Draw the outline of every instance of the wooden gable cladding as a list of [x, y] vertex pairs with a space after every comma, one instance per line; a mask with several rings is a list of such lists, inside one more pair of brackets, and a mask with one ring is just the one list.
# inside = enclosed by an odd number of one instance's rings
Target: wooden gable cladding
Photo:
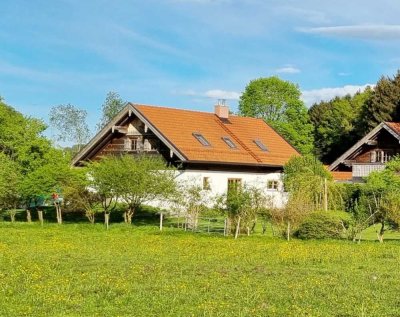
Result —
[[[359, 169], [361, 165], [382, 165], [396, 155], [400, 154], [400, 124], [391, 122], [383, 122], [375, 128], [341, 156], [328, 168], [332, 171], [348, 171], [352, 170], [352, 167], [357, 165]], [[378, 167], [374, 166], [369, 169], [375, 169]]]

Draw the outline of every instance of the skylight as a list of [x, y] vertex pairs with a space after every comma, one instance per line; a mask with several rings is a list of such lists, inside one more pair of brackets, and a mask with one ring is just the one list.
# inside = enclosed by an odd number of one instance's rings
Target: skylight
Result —
[[261, 140], [257, 139], [255, 140], [253, 140], [256, 145], [263, 151], [268, 151], [267, 147], [263, 144]]
[[202, 134], [198, 133], [193, 133], [193, 136], [204, 146], [211, 146], [211, 145], [208, 141]]
[[237, 148], [234, 142], [228, 137], [222, 137], [222, 138], [227, 145], [231, 148]]

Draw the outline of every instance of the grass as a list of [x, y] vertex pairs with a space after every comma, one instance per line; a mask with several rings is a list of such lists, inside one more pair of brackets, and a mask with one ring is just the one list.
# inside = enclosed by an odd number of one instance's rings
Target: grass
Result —
[[155, 226], [128, 227], [124, 225], [112, 225], [108, 232], [101, 225], [71, 224], [62, 225], [48, 224], [41, 228], [38, 224], [12, 223], [0, 223], [0, 316], [342, 316], [400, 316], [400, 269], [400, 241], [389, 241], [382, 244], [366, 240], [360, 244], [344, 241], [293, 241], [289, 243], [279, 239], [260, 236], [245, 237], [235, 240], [218, 235], [194, 234], [175, 229], [167, 229], [160, 233]]

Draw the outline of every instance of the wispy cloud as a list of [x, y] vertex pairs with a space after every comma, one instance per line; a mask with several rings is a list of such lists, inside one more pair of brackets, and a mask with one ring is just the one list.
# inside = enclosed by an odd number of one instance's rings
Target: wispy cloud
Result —
[[202, 92], [194, 91], [196, 90], [188, 89], [190, 90], [177, 91], [173, 91], [174, 94], [177, 94], [190, 96], [207, 98], [212, 99], [218, 99], [235, 100], [239, 100], [241, 93], [234, 91], [230, 91], [218, 89], [213, 89]]
[[303, 28], [298, 28], [297, 30], [304, 33], [323, 35], [328, 36], [332, 36], [354, 38], [376, 40], [396, 40], [400, 39], [400, 25], [348, 25], [346, 26], [335, 26], [325, 27]]
[[286, 65], [283, 67], [279, 68], [274, 71], [277, 73], [281, 73], [292, 74], [296, 74], [301, 72], [301, 70], [300, 69], [295, 67], [291, 65]]
[[328, 23], [331, 21], [330, 20], [325, 12], [317, 11], [317, 10], [298, 8], [299, 7], [284, 6], [277, 9], [281, 12], [284, 12], [285, 16], [290, 15], [296, 17], [297, 17], [308, 22], [318, 24], [323, 24]]
[[307, 106], [310, 106], [321, 101], [327, 101], [337, 96], [341, 97], [348, 94], [353, 95], [360, 91], [364, 90], [368, 87], [374, 87], [374, 84], [367, 84], [363, 85], [347, 85], [342, 87], [324, 88], [319, 89], [309, 90], [302, 91], [302, 95], [301, 97]]

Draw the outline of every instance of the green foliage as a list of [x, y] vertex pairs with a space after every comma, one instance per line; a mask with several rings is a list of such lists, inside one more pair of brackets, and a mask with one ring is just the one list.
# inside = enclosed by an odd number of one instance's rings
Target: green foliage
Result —
[[398, 72], [393, 78], [387, 77], [382, 77], [375, 86], [371, 96], [364, 105], [359, 118], [358, 135], [363, 136], [380, 123], [384, 121], [400, 121], [400, 72]]
[[347, 237], [347, 230], [352, 223], [352, 218], [348, 213], [335, 211], [322, 211], [318, 212], [314, 212], [308, 215], [300, 225], [295, 234], [298, 238], [303, 239], [338, 239]]
[[105, 213], [109, 213], [113, 210], [118, 199], [122, 199], [127, 205], [126, 218], [126, 222], [130, 223], [136, 209], [144, 203], [157, 200], [161, 202], [174, 194], [176, 190], [174, 176], [174, 169], [167, 167], [165, 162], [161, 158], [143, 155], [141, 156], [123, 155], [121, 156], [109, 156], [88, 164], [88, 173], [90, 176], [90, 187], [96, 192]]
[[312, 135], [313, 127], [308, 116], [307, 109], [304, 104], [300, 99], [301, 93], [298, 87], [294, 84], [290, 82], [282, 80], [277, 77], [270, 77], [268, 78], [261, 78], [251, 81], [247, 86], [239, 101], [239, 111], [240, 115], [254, 117], [263, 119], [282, 135], [295, 147], [303, 154], [311, 153], [313, 149], [313, 137]]
[[343, 97], [336, 97], [328, 102], [322, 101], [312, 106], [309, 110], [310, 119], [314, 126], [315, 154], [324, 162], [333, 162], [339, 155], [343, 153], [358, 140], [359, 135], [355, 131], [358, 125], [363, 107], [372, 94], [372, 90], [368, 87], [364, 92], [358, 92], [353, 96], [347, 95]]
[[18, 164], [3, 153], [0, 152], [0, 209], [16, 209], [19, 197], [18, 188], [21, 177]]
[[126, 103], [120, 96], [118, 93], [112, 91], [107, 93], [106, 99], [103, 105], [102, 106], [102, 116], [99, 123], [97, 125], [97, 129], [100, 130], [110, 122], [124, 107]]
[[51, 125], [56, 132], [56, 137], [57, 141], [69, 141], [74, 143], [78, 145], [77, 151], [79, 151], [81, 146], [85, 144], [88, 140], [90, 136], [90, 131], [88, 125], [86, 121], [87, 115], [87, 111], [85, 110], [79, 109], [74, 106], [70, 104], [65, 105], [60, 105], [52, 107], [50, 111], [50, 116], [49, 120]]

